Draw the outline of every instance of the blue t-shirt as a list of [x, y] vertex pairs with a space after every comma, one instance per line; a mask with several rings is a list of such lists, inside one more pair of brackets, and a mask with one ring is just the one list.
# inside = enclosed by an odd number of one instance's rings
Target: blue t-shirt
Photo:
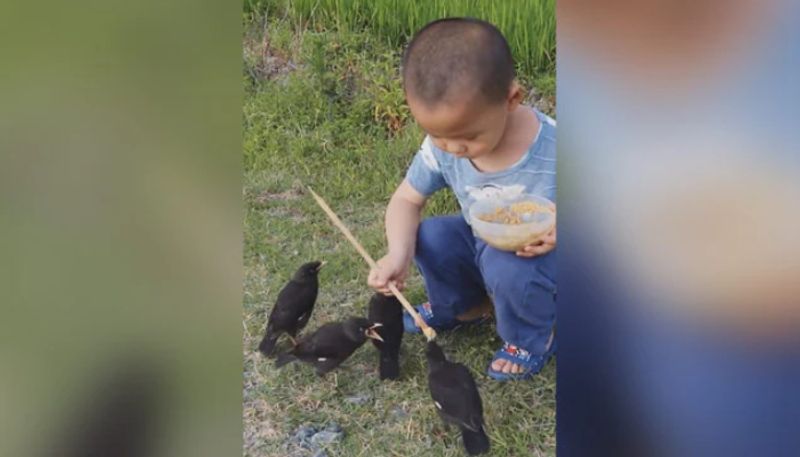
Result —
[[447, 186], [453, 190], [461, 207], [465, 219], [469, 221], [468, 213], [470, 205], [480, 199], [490, 197], [513, 197], [520, 194], [527, 193], [541, 196], [556, 202], [556, 122], [548, 115], [535, 111], [540, 122], [539, 132], [527, 152], [512, 166], [502, 171], [490, 173], [481, 172], [466, 158], [458, 158], [436, 147], [429, 137], [425, 138], [420, 149], [416, 154], [407, 172], [406, 177], [412, 187], [426, 197]]

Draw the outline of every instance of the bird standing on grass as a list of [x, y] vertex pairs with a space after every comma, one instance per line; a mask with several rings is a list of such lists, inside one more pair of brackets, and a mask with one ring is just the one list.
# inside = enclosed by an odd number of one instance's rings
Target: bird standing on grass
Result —
[[316, 369], [316, 373], [321, 376], [336, 368], [350, 356], [369, 339], [383, 340], [375, 331], [382, 325], [378, 323], [374, 323], [363, 317], [351, 317], [342, 322], [327, 323], [319, 328], [313, 333], [302, 338], [290, 352], [279, 355], [275, 365], [278, 369], [288, 363], [298, 360], [313, 365]]
[[462, 364], [448, 361], [439, 345], [432, 341], [427, 344], [426, 356], [428, 363], [428, 380], [430, 392], [440, 416], [444, 422], [454, 424], [460, 428], [464, 445], [469, 455], [474, 455], [484, 453], [488, 451], [490, 447], [489, 439], [484, 430], [483, 411], [481, 398], [473, 377], [469, 370]]
[[307, 324], [312, 312], [318, 293], [318, 274], [325, 262], [313, 261], [302, 265], [296, 272], [293, 277], [283, 288], [279, 293], [276, 303], [269, 317], [265, 335], [259, 346], [259, 350], [266, 356], [270, 356], [274, 354], [275, 345], [281, 334], [286, 333], [294, 339], [298, 331], [303, 329]]
[[379, 351], [379, 376], [381, 380], [398, 378], [400, 369], [399, 362], [399, 355], [402, 338], [404, 331], [402, 305], [395, 296], [386, 296], [377, 292], [370, 300], [368, 307], [368, 319], [373, 322], [384, 324], [377, 331], [384, 341], [373, 339], [372, 342]]

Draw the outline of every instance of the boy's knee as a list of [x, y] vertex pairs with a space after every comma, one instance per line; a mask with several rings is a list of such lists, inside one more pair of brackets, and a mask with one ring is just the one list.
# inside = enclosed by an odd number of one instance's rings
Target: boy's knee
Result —
[[431, 253], [435, 252], [442, 255], [453, 250], [454, 241], [464, 237], [463, 232], [464, 226], [468, 227], [459, 216], [441, 216], [427, 218], [422, 220], [417, 231], [416, 250], [417, 255]]
[[445, 218], [439, 217], [425, 218], [420, 223], [417, 234], [417, 251], [424, 250], [441, 248], [448, 238], [452, 239], [453, 235], [453, 231], [451, 226]]
[[452, 233], [448, 234], [448, 227], [438, 218], [428, 218], [421, 221], [418, 229], [417, 236], [415, 254], [415, 260], [418, 264], [430, 266], [440, 265], [442, 261], [446, 262], [447, 252], [445, 248], [448, 236], [452, 238]]

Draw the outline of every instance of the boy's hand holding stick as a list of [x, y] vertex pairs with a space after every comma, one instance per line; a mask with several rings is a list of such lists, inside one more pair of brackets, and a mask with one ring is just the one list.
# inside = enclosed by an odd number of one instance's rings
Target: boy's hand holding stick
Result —
[[[307, 186], [308, 190], [333, 223], [343, 234], [372, 268], [379, 268], [375, 261], [357, 240], [350, 231], [321, 197], [314, 192], [311, 188]], [[397, 298], [413, 318], [417, 326], [419, 326], [429, 342], [437, 336], [435, 330], [429, 327], [410, 303], [397, 288], [393, 282], [389, 282], [388, 286], [393, 295]]]

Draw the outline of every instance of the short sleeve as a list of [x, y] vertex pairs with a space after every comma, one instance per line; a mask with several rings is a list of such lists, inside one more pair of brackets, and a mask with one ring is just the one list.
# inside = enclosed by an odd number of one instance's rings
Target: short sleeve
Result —
[[441, 167], [436, 157], [429, 137], [426, 137], [420, 149], [416, 154], [406, 174], [406, 178], [413, 188], [426, 197], [447, 186]]

